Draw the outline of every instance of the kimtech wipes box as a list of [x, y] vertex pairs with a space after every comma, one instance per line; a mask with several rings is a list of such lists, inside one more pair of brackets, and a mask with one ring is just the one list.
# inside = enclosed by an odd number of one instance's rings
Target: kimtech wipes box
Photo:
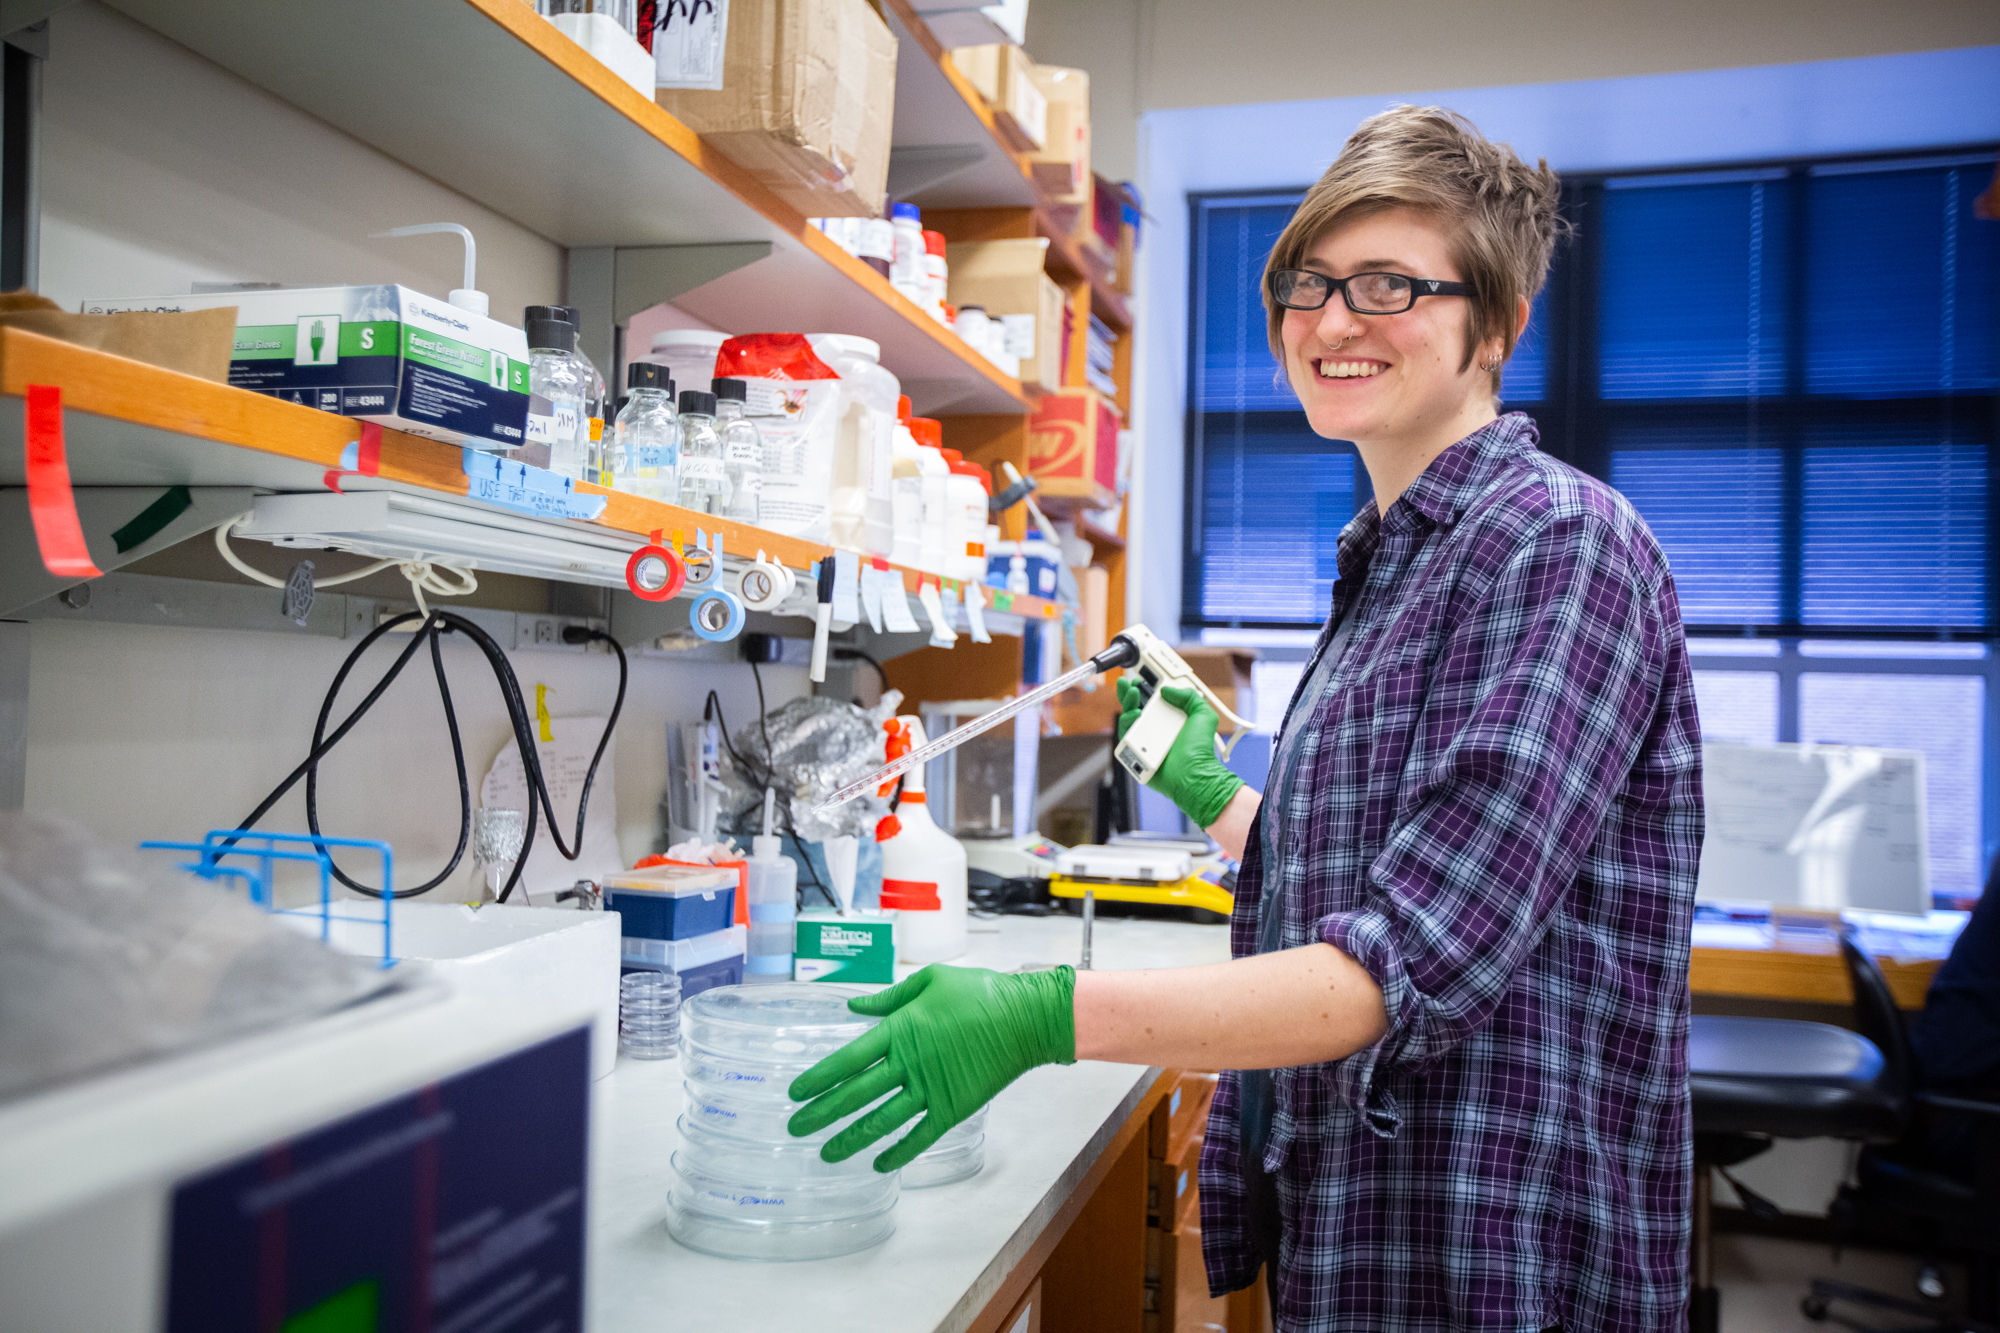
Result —
[[802, 913], [796, 923], [795, 981], [822, 981], [846, 983], [891, 983], [894, 979], [895, 951], [892, 919], [878, 913], [832, 914], [830, 910]]
[[529, 354], [524, 331], [399, 285], [225, 291], [174, 297], [89, 300], [82, 305], [84, 314], [237, 308], [236, 335], [229, 370], [230, 385], [449, 443], [510, 450], [523, 445], [529, 402]]

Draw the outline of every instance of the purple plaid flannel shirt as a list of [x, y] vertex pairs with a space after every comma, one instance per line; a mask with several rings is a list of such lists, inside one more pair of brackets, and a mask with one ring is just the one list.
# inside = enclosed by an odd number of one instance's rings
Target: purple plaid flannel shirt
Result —
[[[1341, 534], [1330, 628], [1344, 611], [1356, 617], [1352, 641], [1320, 698], [1294, 699], [1285, 726], [1304, 727], [1293, 788], [1265, 793], [1264, 813], [1284, 801], [1283, 847], [1267, 867], [1253, 831], [1239, 878], [1231, 941], [1237, 957], [1254, 953], [1261, 891], [1279, 892], [1285, 948], [1325, 940], [1361, 963], [1382, 989], [1389, 1031], [1376, 1045], [1338, 1061], [1278, 1071], [1266, 1169], [1274, 1172], [1286, 1228], [1278, 1270], [1278, 1324], [1286, 1333], [1454, 1329], [1658, 1333], [1684, 1328], [1691, 1149], [1685, 1046], [1693, 892], [1703, 824], [1698, 721], [1677, 600], [1665, 557], [1634, 509], [1612, 489], [1536, 451], [1534, 423], [1514, 413], [1448, 448], [1381, 517], [1371, 504]], [[1241, 1186], [1237, 1075], [1222, 1075], [1198, 1175], [1203, 1244], [1212, 1291], [1236, 1290], [1256, 1277]]]

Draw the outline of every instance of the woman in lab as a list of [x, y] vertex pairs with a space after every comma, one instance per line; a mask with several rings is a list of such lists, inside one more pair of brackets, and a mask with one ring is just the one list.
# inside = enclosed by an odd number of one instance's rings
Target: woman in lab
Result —
[[[795, 1132], [810, 1132], [901, 1088], [827, 1145], [836, 1160], [925, 1115], [876, 1165], [893, 1170], [1031, 1066], [1084, 1059], [1224, 1070], [1200, 1170], [1202, 1236], [1212, 1289], [1238, 1289], [1268, 1264], [1277, 1326], [1288, 1333], [1453, 1329], [1657, 1333], [1683, 1329], [1691, 1152], [1685, 1050], [1689, 930], [1702, 824], [1699, 733], [1678, 605], [1665, 557], [1629, 503], [1605, 485], [1538, 452], [1532, 420], [1496, 412], [1502, 367], [1524, 328], [1559, 231], [1557, 181], [1446, 110], [1399, 107], [1363, 122], [1277, 241], [1262, 279], [1272, 346], [1316, 433], [1357, 446], [1376, 498], [1341, 534], [1331, 612], [1287, 714], [1262, 798], [1219, 764], [1215, 716], [1196, 695], [1168, 694], [1191, 718], [1153, 783], [1240, 861], [1231, 963], [1183, 970], [1013, 974], [935, 967], [853, 1006], [886, 1021], [797, 1080]], [[1144, 700], [1130, 677], [1118, 683], [1127, 726]]]

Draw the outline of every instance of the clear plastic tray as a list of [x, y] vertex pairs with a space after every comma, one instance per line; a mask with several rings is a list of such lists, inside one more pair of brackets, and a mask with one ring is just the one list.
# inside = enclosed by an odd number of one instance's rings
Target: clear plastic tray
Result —
[[893, 1202], [872, 1215], [813, 1223], [790, 1224], [724, 1216], [683, 1206], [677, 1197], [670, 1194], [667, 1211], [668, 1232], [687, 1248], [724, 1258], [773, 1262], [798, 1261], [838, 1257], [872, 1247], [887, 1239], [895, 1230]]
[[717, 987], [683, 1002], [682, 1029], [690, 1046], [737, 1063], [808, 1067], [866, 1032], [879, 1020], [855, 1014], [846, 1007], [846, 1001], [867, 992], [823, 983]]

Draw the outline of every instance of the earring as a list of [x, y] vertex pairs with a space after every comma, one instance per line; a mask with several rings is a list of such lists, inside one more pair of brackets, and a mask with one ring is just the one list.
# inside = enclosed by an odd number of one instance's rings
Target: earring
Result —
[[1482, 371], [1489, 372], [1493, 371], [1500, 363], [1500, 359], [1496, 358], [1490, 361], [1481, 362], [1480, 367]]

